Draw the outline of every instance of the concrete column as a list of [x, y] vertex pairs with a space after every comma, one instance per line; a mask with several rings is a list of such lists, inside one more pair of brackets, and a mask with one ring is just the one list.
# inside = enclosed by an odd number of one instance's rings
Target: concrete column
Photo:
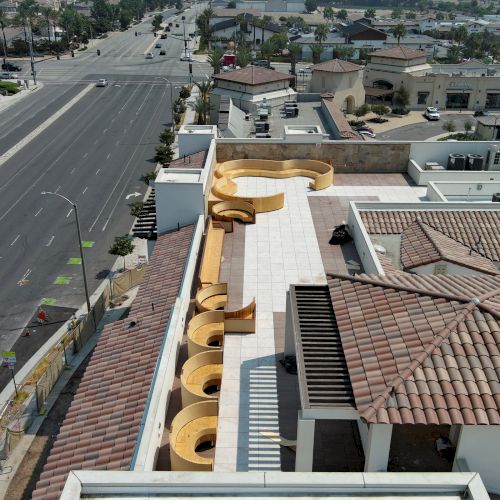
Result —
[[285, 332], [284, 355], [295, 355], [295, 339], [293, 319], [293, 311], [290, 297], [290, 293], [288, 290], [286, 293], [286, 309]]
[[295, 472], [312, 472], [313, 465], [314, 449], [315, 419], [306, 419], [302, 417], [302, 412], [299, 412], [297, 432], [296, 458], [295, 465]]
[[365, 451], [365, 472], [386, 472], [388, 463], [392, 431], [392, 424], [370, 424], [368, 431], [367, 448]]

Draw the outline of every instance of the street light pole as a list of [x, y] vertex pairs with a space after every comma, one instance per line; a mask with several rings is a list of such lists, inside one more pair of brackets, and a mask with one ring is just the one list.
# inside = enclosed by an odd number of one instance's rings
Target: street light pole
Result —
[[76, 204], [64, 196], [58, 193], [52, 192], [47, 192], [45, 191], [40, 194], [45, 195], [52, 195], [60, 197], [71, 205], [72, 205], [75, 215], [78, 238], [81, 260], [85, 292], [88, 313], [90, 316], [91, 308], [88, 289], [84, 256], [81, 234], [80, 226], [77, 208]]

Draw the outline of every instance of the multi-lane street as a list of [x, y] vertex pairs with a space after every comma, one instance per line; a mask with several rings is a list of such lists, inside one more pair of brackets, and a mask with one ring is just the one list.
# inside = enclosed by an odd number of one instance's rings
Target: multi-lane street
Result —
[[[188, 63], [178, 61], [185, 45], [180, 39], [157, 40], [151, 32], [151, 18], [125, 32], [114, 33], [97, 43], [102, 55], [97, 56], [93, 47], [70, 58], [36, 63], [37, 75], [43, 87], [0, 113], [0, 255], [0, 350], [10, 349], [39, 305], [44, 302], [59, 306], [78, 308], [84, 300], [76, 227], [71, 205], [54, 196], [42, 196], [41, 191], [56, 192], [77, 202], [87, 263], [90, 291], [94, 291], [116, 258], [107, 253], [114, 237], [128, 233], [133, 222], [128, 204], [144, 195], [147, 186], [140, 177], [155, 168], [153, 157], [159, 133], [171, 122], [171, 89], [175, 98], [178, 90], [169, 83], [188, 82]], [[208, 74], [208, 65], [196, 62], [193, 66], [194, 81]], [[185, 12], [187, 33], [194, 31], [195, 9]], [[107, 78], [110, 84], [103, 88], [95, 88], [97, 78]], [[159, 57], [159, 49], [151, 48], [159, 41], [168, 54]], [[146, 60], [143, 54], [148, 51], [155, 52], [155, 59]], [[141, 31], [143, 35], [135, 36], [135, 31]]]

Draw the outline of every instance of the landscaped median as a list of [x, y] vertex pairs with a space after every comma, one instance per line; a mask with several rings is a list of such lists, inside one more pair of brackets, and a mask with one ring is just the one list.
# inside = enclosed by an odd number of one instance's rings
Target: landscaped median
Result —
[[17, 94], [21, 90], [20, 86], [17, 82], [2, 80], [0, 80], [0, 95], [7, 96], [9, 96]]

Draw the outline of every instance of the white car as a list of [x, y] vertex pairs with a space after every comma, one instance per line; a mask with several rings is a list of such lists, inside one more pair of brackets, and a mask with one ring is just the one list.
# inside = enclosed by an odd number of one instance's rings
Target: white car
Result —
[[357, 130], [358, 134], [372, 138], [376, 138], [376, 133], [365, 129], [361, 129], [363, 130]]
[[7, 72], [1, 72], [0, 75], [0, 79], [19, 79], [19, 77], [17, 73]]
[[307, 67], [301, 68], [299, 69], [298, 73], [301, 74], [311, 74], [312, 72], [311, 68], [309, 66], [305, 66]]
[[154, 58], [154, 54], [150, 52], [148, 52], [147, 54], [146, 52], [145, 59], [152, 59]]
[[439, 120], [440, 118], [440, 116], [437, 108], [431, 107], [427, 107], [425, 112], [424, 115], [428, 120]]
[[103, 79], [99, 79], [96, 83], [96, 87], [106, 87], [108, 84], [108, 80], [104, 78]]
[[184, 55], [180, 57], [180, 61], [184, 61], [191, 62], [193, 61], [192, 57], [189, 55]]

